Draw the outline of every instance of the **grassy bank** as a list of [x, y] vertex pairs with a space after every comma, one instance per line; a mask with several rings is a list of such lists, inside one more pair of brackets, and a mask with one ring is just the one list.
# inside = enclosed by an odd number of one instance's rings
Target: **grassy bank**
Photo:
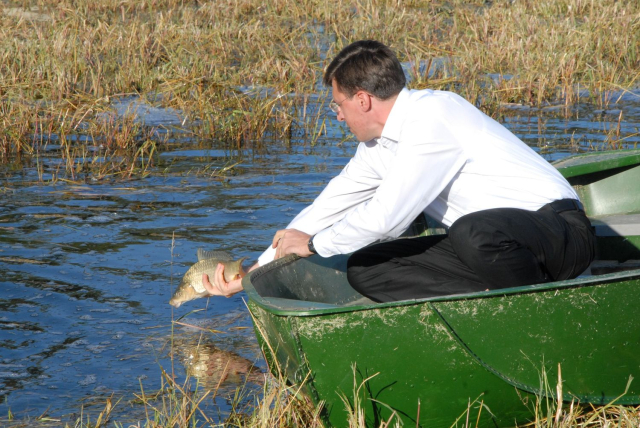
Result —
[[[173, 381], [169, 375], [163, 373], [164, 379], [163, 386], [159, 391], [149, 392], [144, 390], [132, 397], [112, 397], [105, 400], [102, 408], [95, 406], [90, 410], [81, 409], [74, 420], [67, 422], [46, 415], [28, 420], [15, 420], [10, 414], [0, 418], [3, 427], [22, 428], [36, 426], [44, 428], [56, 427], [75, 428], [104, 428], [108, 427], [125, 428], [174, 428], [204, 427], [255, 428], [322, 428], [321, 407], [313, 407], [300, 395], [298, 386], [286, 386], [283, 381], [267, 376], [262, 392], [248, 397], [246, 392], [240, 388], [233, 398], [231, 413], [223, 420], [214, 419], [200, 405], [216, 396], [217, 391], [200, 391], [196, 388], [192, 389], [189, 381], [179, 384]], [[640, 424], [640, 407], [617, 405], [615, 401], [602, 406], [585, 405], [577, 402], [557, 402], [552, 398], [538, 397], [532, 408], [532, 422], [521, 426], [528, 428], [637, 428]], [[362, 406], [349, 404], [351, 397], [343, 397], [348, 413], [344, 425], [353, 428], [388, 428], [405, 426], [395, 414], [375, 427], [367, 424], [367, 417]], [[143, 407], [145, 416], [138, 420], [129, 419], [125, 422], [114, 415], [119, 407], [130, 407], [134, 405]], [[475, 428], [478, 410], [470, 410], [461, 413], [459, 419], [451, 421], [451, 427]]]
[[131, 94], [154, 104], [177, 109], [181, 112], [180, 138], [232, 149], [254, 149], [263, 145], [289, 143], [293, 140], [313, 143], [324, 136], [323, 94], [317, 83], [328, 58], [354, 39], [375, 38], [390, 44], [407, 64], [413, 87], [429, 87], [456, 90], [495, 116], [508, 103], [538, 106], [554, 103], [570, 106], [581, 101], [604, 107], [616, 101], [613, 95], [638, 84], [640, 64], [640, 5], [634, 1], [545, 0], [529, 2], [351, 0], [334, 2], [279, 0], [265, 5], [259, 0], [233, 0], [210, 2], [166, 0], [142, 1], [1, 1], [0, 6], [0, 161], [15, 164], [43, 157], [43, 153], [60, 156], [64, 162], [42, 177], [81, 180], [85, 169], [95, 178], [140, 176], [152, 171], [154, 156], [174, 129], [150, 129], [126, 116], [113, 118], [112, 100]]

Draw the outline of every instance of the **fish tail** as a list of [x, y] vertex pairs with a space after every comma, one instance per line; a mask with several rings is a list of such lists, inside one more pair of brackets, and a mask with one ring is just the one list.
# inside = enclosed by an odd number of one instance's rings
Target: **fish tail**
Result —
[[238, 270], [241, 278], [245, 276], [246, 274], [246, 273], [243, 268], [242, 263], [249, 257], [245, 256], [238, 260], [238, 266], [239, 266]]

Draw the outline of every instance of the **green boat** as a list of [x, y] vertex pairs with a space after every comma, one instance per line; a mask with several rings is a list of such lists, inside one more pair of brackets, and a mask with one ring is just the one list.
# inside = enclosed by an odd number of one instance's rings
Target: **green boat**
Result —
[[[553, 163], [578, 191], [598, 237], [598, 256], [590, 271], [572, 280], [461, 295], [378, 304], [358, 294], [347, 282], [345, 270], [347, 256], [298, 258], [294, 256], [280, 259], [259, 268], [243, 280], [257, 337], [271, 371], [292, 384], [302, 385], [301, 391], [314, 405], [322, 405], [325, 425], [339, 427], [348, 426], [345, 401], [359, 404], [365, 412], [368, 426], [376, 426], [392, 417], [401, 419], [405, 426], [435, 427], [468, 424], [483, 426], [512, 426], [533, 420], [536, 407], [561, 398], [566, 402], [602, 404], [640, 404], [640, 380], [632, 381], [640, 375], [640, 271], [640, 149], [577, 155]], [[427, 222], [427, 233], [440, 233], [439, 229]]]

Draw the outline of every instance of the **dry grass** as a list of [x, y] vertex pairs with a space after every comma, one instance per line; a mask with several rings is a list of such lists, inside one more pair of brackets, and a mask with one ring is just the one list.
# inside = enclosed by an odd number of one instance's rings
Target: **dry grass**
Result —
[[[0, 418], [0, 424], [14, 428], [22, 428], [36, 425], [45, 428], [63, 426], [67, 428], [103, 428], [109, 426], [133, 428], [159, 428], [218, 427], [253, 428], [322, 428], [321, 407], [313, 407], [307, 399], [300, 394], [300, 386], [287, 386], [285, 380], [267, 375], [262, 392], [250, 392], [240, 386], [231, 400], [231, 412], [222, 422], [203, 409], [203, 403], [210, 400], [218, 394], [218, 388], [207, 390], [191, 385], [191, 379], [187, 378], [183, 383], [179, 384], [168, 374], [162, 371], [163, 381], [160, 389], [151, 393], [143, 390], [130, 399], [109, 397], [105, 399], [102, 410], [90, 412], [83, 408], [75, 421], [62, 424], [61, 420], [43, 415], [31, 420], [16, 421], [10, 411], [6, 418]], [[611, 403], [601, 406], [585, 405], [574, 402], [563, 402], [538, 395], [533, 413], [534, 421], [521, 427], [530, 428], [636, 428], [640, 425], [640, 407]], [[361, 392], [368, 379], [360, 383], [356, 382], [354, 376], [354, 386], [351, 396], [341, 396], [347, 411], [347, 418], [344, 425], [350, 428], [367, 428], [365, 409]], [[116, 408], [129, 405], [141, 406], [145, 416], [136, 421], [122, 422], [115, 416]], [[479, 418], [471, 408], [475, 401], [469, 405], [469, 411], [462, 414], [451, 426], [467, 428], [475, 427]], [[394, 428], [404, 426], [396, 413], [392, 412], [390, 417], [375, 428]]]
[[[180, 109], [189, 137], [239, 151], [295, 141], [314, 142], [326, 132], [323, 113], [313, 95], [323, 91], [316, 85], [328, 58], [354, 39], [375, 38], [390, 44], [410, 66], [413, 87], [432, 87], [456, 90], [493, 114], [502, 103], [537, 105], [560, 103], [567, 105], [585, 101], [604, 106], [612, 102], [613, 92], [638, 84], [640, 65], [640, 5], [635, 1], [544, 0], [533, 2], [500, 0], [489, 3], [473, 1], [338, 0], [330, 4], [316, 0], [293, 1], [229, 0], [210, 2], [169, 0], [41, 1], [23, 2], [0, 0], [0, 160], [14, 163], [42, 157], [42, 147], [62, 142], [63, 169], [44, 177], [77, 179], [79, 170], [96, 171], [96, 177], [144, 175], [152, 170], [152, 155], [163, 147], [150, 130], [119, 117], [114, 123], [99, 123], [113, 98], [138, 94], [160, 105]], [[104, 147], [107, 134], [124, 153]]]

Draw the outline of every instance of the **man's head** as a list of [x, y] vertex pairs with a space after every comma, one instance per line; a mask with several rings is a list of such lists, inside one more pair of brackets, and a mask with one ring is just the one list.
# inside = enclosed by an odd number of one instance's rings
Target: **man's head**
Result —
[[331, 86], [334, 81], [340, 91], [351, 98], [358, 90], [363, 90], [377, 98], [384, 101], [398, 94], [406, 84], [406, 79], [400, 63], [393, 51], [382, 43], [371, 40], [361, 40], [353, 43], [341, 50], [326, 69], [322, 82], [327, 86]]
[[380, 137], [387, 119], [398, 95], [404, 87], [406, 80], [404, 73], [396, 56], [387, 46], [375, 41], [366, 40], [354, 43], [344, 48], [331, 63], [325, 73], [323, 81], [327, 86], [331, 86], [333, 98], [329, 106], [337, 115], [337, 121], [345, 121], [351, 131], [359, 141], [367, 141]]

